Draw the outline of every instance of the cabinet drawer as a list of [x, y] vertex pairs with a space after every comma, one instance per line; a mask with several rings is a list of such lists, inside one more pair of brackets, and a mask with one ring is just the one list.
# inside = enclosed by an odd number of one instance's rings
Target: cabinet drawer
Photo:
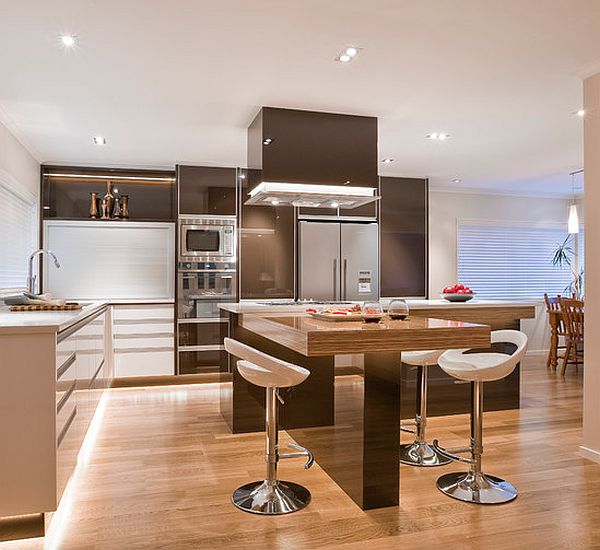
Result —
[[76, 465], [77, 458], [81, 443], [78, 431], [77, 407], [74, 407], [61, 430], [57, 432], [57, 449], [56, 453], [57, 481], [57, 500], [60, 500], [68, 480]]
[[180, 322], [178, 326], [178, 346], [218, 345], [222, 345], [227, 329], [227, 324], [217, 321], [209, 323], [188, 323]]
[[172, 349], [160, 351], [129, 350], [128, 352], [115, 352], [115, 377], [118, 378], [137, 376], [174, 375], [174, 351]]
[[149, 321], [158, 320], [158, 322], [162, 322], [174, 319], [174, 304], [165, 304], [163, 305], [139, 306], [114, 306], [113, 311], [113, 318], [116, 326], [123, 324], [122, 321]]
[[215, 347], [219, 349], [211, 349], [191, 350], [187, 351], [181, 350], [178, 353], [178, 374], [194, 374], [216, 372], [220, 371], [220, 364], [223, 358], [226, 353], [220, 345]]

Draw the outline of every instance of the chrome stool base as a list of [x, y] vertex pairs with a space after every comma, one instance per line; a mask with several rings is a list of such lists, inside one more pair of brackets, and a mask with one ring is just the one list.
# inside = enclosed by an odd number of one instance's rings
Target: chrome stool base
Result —
[[421, 467], [434, 467], [446, 465], [453, 461], [449, 458], [445, 457], [439, 453], [431, 446], [425, 442], [414, 441], [412, 444], [406, 444], [400, 445], [400, 462], [403, 464]]
[[290, 513], [300, 510], [307, 506], [311, 499], [311, 494], [305, 487], [291, 482], [278, 480], [271, 482], [264, 480], [250, 483], [239, 488], [232, 494], [232, 502], [238, 508], [247, 512], [266, 515], [278, 515]]
[[509, 502], [513, 500], [517, 497], [518, 493], [517, 489], [511, 484], [498, 477], [482, 474], [476, 474], [472, 472], [453, 472], [441, 476], [437, 481], [437, 486], [440, 491], [453, 498], [461, 501], [479, 504], [500, 504]]

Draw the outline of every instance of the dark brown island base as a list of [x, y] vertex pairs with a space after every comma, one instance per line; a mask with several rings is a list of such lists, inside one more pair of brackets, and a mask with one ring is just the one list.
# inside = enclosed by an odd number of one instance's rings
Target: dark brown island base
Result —
[[[490, 347], [490, 328], [519, 328], [521, 319], [535, 317], [535, 305], [507, 303], [468, 305], [443, 304], [437, 301], [420, 301], [421, 308], [412, 305], [410, 317], [404, 321], [385, 320], [382, 324], [375, 325], [353, 322], [331, 323], [314, 319], [302, 313], [303, 308], [270, 307], [259, 304], [228, 304], [222, 306], [222, 316], [228, 319], [230, 336], [265, 352], [309, 369], [312, 375], [301, 385], [282, 393], [285, 403], [279, 406], [280, 424], [299, 444], [311, 449], [320, 465], [361, 508], [366, 509], [397, 505], [399, 501], [399, 463], [400, 417], [414, 417], [416, 386], [415, 367], [401, 366], [401, 352], [411, 350]], [[234, 433], [264, 431], [264, 391], [247, 383], [236, 371], [234, 359], [223, 354], [220, 411]], [[430, 375], [430, 410], [433, 415], [467, 413], [470, 406], [469, 384], [457, 384], [434, 366]], [[519, 376], [517, 368], [512, 377], [486, 386], [486, 410], [519, 408]], [[341, 354], [364, 354], [364, 365], [352, 376], [334, 376], [334, 356]]]

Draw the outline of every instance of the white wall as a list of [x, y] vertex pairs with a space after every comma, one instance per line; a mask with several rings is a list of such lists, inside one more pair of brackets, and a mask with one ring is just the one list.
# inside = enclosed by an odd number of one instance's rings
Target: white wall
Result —
[[39, 196], [40, 174], [40, 164], [29, 152], [9, 131], [1, 122], [0, 125], [0, 179], [9, 185], [16, 191], [37, 202]]
[[[585, 355], [583, 417], [583, 439], [581, 449], [583, 455], [595, 461], [600, 462], [600, 383], [600, 341], [598, 337], [600, 330], [600, 256], [594, 252], [600, 239], [600, 219], [591, 214], [587, 219], [585, 244], [586, 298], [585, 327]], [[584, 85], [584, 108], [586, 113], [584, 123], [584, 137], [585, 203], [588, 212], [593, 214], [600, 205], [600, 73], [585, 80]]]
[[[430, 242], [429, 257], [430, 263], [429, 290], [431, 298], [436, 298], [442, 288], [457, 281], [457, 220], [461, 218], [515, 221], [565, 223], [565, 233], [569, 201], [565, 199], [520, 197], [504, 195], [475, 194], [430, 190]], [[529, 351], [534, 352], [549, 349], [549, 329], [544, 307], [540, 304], [537, 308], [536, 319], [523, 321], [523, 328], [529, 337]]]

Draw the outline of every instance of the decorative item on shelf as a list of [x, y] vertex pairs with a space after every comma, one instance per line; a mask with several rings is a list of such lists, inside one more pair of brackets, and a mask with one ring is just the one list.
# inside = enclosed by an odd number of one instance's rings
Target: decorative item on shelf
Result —
[[100, 214], [98, 206], [98, 201], [99, 201], [97, 192], [91, 192], [90, 195], [91, 195], [89, 212], [89, 216], [92, 218], [98, 218]]
[[123, 194], [125, 195], [121, 195], [120, 204], [120, 218], [124, 219], [128, 219], [129, 217], [128, 199], [128, 195]]
[[121, 213], [120, 203], [119, 200], [119, 192], [118, 188], [113, 186], [112, 190], [115, 198], [114, 207], [112, 214], [113, 218], [117, 219], [121, 217], [120, 213]]
[[409, 314], [409, 307], [405, 300], [393, 300], [389, 305], [388, 310], [388, 314], [391, 319], [396, 320], [402, 320], [406, 318]]
[[101, 203], [102, 215], [101, 219], [106, 220], [111, 219], [114, 207], [115, 199], [112, 193], [112, 184], [109, 180], [107, 183], [107, 193], [103, 198]]

